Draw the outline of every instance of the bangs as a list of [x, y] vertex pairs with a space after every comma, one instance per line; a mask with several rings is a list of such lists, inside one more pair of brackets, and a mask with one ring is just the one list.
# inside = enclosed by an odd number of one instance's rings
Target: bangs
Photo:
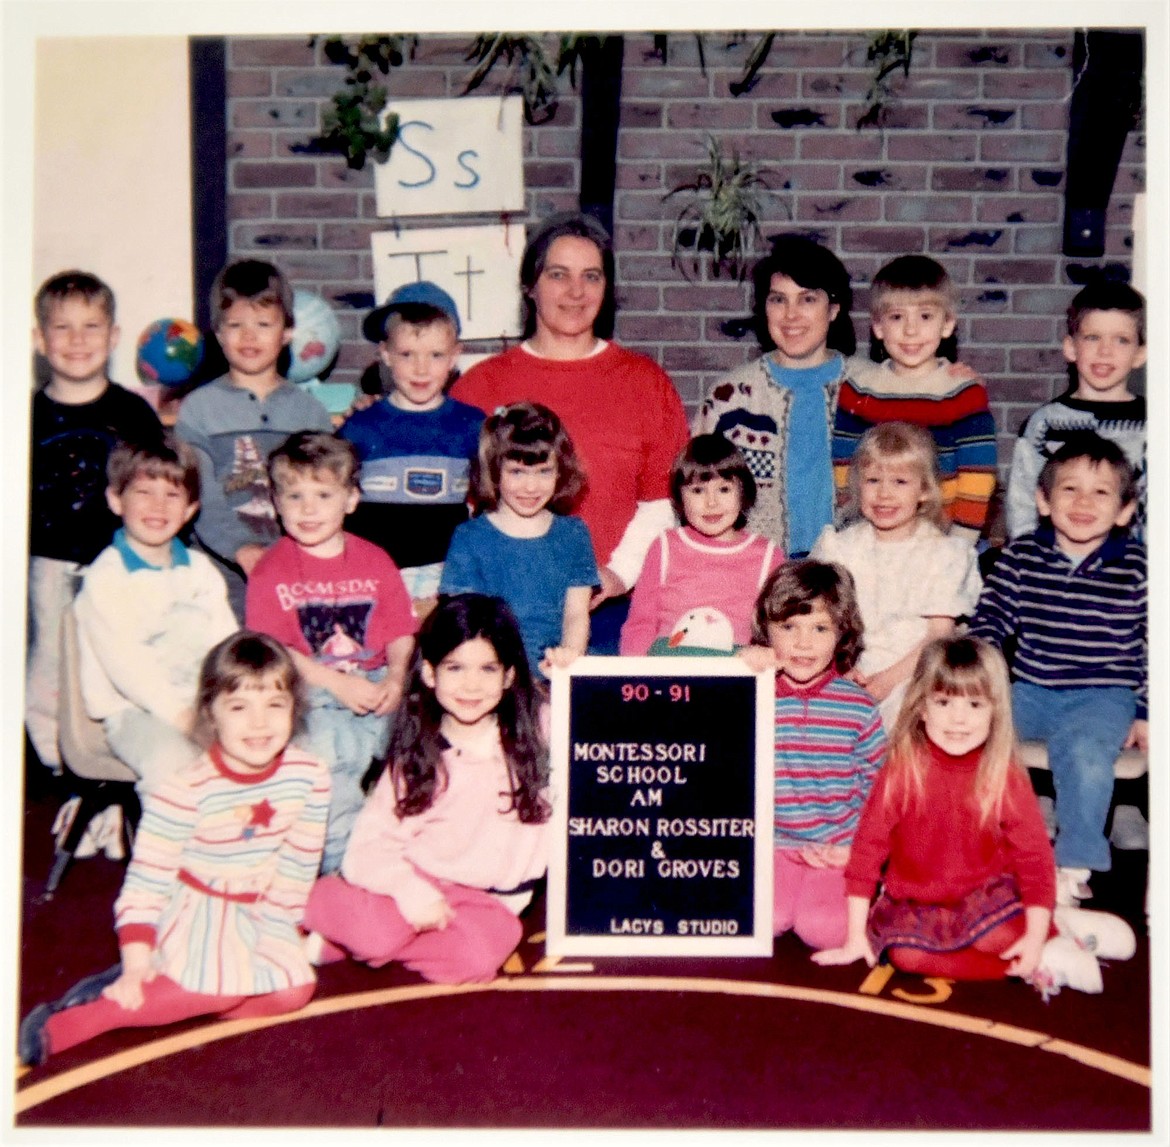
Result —
[[723, 466], [700, 466], [683, 464], [681, 476], [681, 486], [686, 487], [704, 484], [708, 482], [721, 480], [728, 481], [741, 482], [738, 466], [731, 463]]
[[553, 444], [546, 440], [542, 439], [529, 442], [523, 442], [513, 439], [503, 454], [503, 460], [521, 463], [527, 465], [535, 465], [542, 464], [554, 457]]
[[971, 664], [950, 665], [945, 662], [939, 665], [929, 692], [940, 693], [950, 696], [975, 697], [992, 700], [992, 687], [982, 663], [976, 661]]
[[295, 693], [293, 671], [289, 665], [274, 664], [264, 668], [256, 669], [249, 666], [240, 666], [229, 669], [225, 674], [221, 693], [230, 694], [250, 690], [262, 690], [269, 687], [291, 694]]
[[163, 479], [178, 487], [183, 488], [186, 484], [186, 473], [184, 467], [177, 463], [160, 459], [148, 458], [140, 462], [135, 468], [133, 480], [138, 478], [155, 479]]

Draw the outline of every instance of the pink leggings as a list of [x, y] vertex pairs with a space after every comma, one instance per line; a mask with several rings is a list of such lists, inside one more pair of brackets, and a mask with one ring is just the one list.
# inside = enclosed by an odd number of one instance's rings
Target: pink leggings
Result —
[[805, 944], [817, 950], [841, 946], [844, 942], [847, 928], [846, 895], [843, 868], [814, 868], [796, 859], [796, 851], [777, 848], [774, 852], [774, 881], [773, 934], [778, 936], [792, 929]]
[[311, 891], [302, 927], [319, 933], [336, 948], [331, 954], [326, 948], [325, 959], [342, 958], [343, 950], [359, 961], [378, 967], [396, 960], [433, 983], [489, 983], [522, 937], [522, 927], [517, 917], [488, 892], [434, 879], [455, 914], [445, 928], [416, 932], [401, 914], [393, 898], [355, 886], [337, 874], [320, 877]]
[[188, 991], [172, 980], [158, 975], [153, 981], [143, 984], [144, 1002], [141, 1008], [130, 1010], [103, 996], [91, 1002], [66, 1009], [50, 1017], [44, 1030], [49, 1054], [60, 1052], [109, 1031], [126, 1028], [162, 1026], [205, 1015], [215, 1015], [224, 1020], [285, 1014], [303, 1008], [314, 995], [315, 982], [254, 996], [227, 996], [200, 994]]

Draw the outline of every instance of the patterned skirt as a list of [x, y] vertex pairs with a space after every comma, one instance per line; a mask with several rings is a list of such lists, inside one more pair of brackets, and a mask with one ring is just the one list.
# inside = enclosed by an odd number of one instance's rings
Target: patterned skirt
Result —
[[890, 947], [906, 947], [935, 952], [951, 952], [966, 948], [996, 927], [1025, 910], [1011, 875], [1003, 874], [992, 878], [959, 901], [943, 904], [891, 898], [882, 890], [870, 911], [867, 930], [869, 941], [879, 957]]

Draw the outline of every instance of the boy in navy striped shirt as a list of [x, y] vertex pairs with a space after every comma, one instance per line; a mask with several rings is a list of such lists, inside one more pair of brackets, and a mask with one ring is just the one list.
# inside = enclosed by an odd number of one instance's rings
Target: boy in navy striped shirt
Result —
[[985, 584], [970, 631], [999, 644], [1017, 643], [1012, 662], [1014, 718], [1020, 738], [1046, 741], [1056, 797], [1058, 901], [1068, 904], [1092, 895], [1087, 883], [1091, 871], [1109, 870], [1112, 861], [1104, 829], [1112, 797], [1114, 761], [1122, 747], [1148, 748], [1146, 576], [1145, 548], [1126, 534], [1137, 507], [1134, 473], [1120, 446], [1091, 432], [1073, 434], [1042, 468], [1036, 498], [1041, 526], [1006, 546]]

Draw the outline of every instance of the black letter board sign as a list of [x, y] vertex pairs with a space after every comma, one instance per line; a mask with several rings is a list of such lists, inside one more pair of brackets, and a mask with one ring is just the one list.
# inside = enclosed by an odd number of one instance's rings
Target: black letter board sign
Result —
[[737, 657], [584, 657], [552, 676], [552, 787], [554, 813], [549, 875], [547, 948], [554, 955], [770, 955], [772, 950], [773, 675], [752, 673]]

